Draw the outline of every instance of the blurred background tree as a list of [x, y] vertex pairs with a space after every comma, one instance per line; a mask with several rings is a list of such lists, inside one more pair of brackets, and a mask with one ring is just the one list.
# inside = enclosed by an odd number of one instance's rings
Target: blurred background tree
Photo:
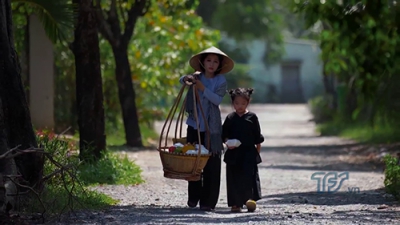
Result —
[[[217, 46], [230, 55], [236, 62], [235, 70], [227, 77], [229, 87], [242, 86], [251, 86], [253, 82], [249, 75], [252, 68], [247, 65], [249, 54], [246, 49], [246, 42], [254, 40], [263, 40], [269, 43], [265, 60], [269, 63], [278, 62], [283, 53], [282, 42], [286, 30], [300, 36], [308, 36], [301, 32], [300, 26], [288, 25], [286, 17], [295, 17], [286, 6], [286, 1], [269, 0], [235, 1], [217, 1], [191, 0], [181, 1], [149, 0], [148, 10], [141, 17], [137, 15], [132, 36], [126, 46], [126, 52], [129, 62], [130, 79], [125, 79], [132, 81], [135, 92], [135, 100], [139, 125], [143, 143], [148, 144], [147, 136], [154, 136], [152, 129], [154, 121], [163, 119], [171, 102], [177, 93], [178, 79], [181, 75], [192, 72], [187, 62], [190, 56], [212, 45]], [[75, 67], [72, 53], [68, 47], [73, 38], [70, 31], [64, 40], [54, 44], [55, 60], [55, 106], [56, 132], [60, 132], [71, 126], [70, 133], [77, 135], [77, 111], [75, 101]], [[116, 60], [114, 56], [116, 49], [105, 36], [108, 32], [103, 31], [98, 42], [100, 46], [107, 142], [111, 145], [119, 145], [127, 143], [124, 126], [116, 76]], [[14, 14], [16, 44], [21, 60], [25, 87], [29, 92], [28, 75], [29, 62], [27, 57], [29, 46], [27, 39], [29, 34], [28, 29], [27, 13], [24, 8], [15, 4], [13, 9], [20, 13]], [[116, 12], [121, 31], [118, 35], [122, 35], [127, 23], [129, 11], [133, 6], [134, 1], [117, 1], [96, 1], [102, 8], [103, 12]], [[237, 43], [233, 45], [221, 41], [221, 37], [229, 37]], [[53, 2], [69, 2], [61, 0]]]

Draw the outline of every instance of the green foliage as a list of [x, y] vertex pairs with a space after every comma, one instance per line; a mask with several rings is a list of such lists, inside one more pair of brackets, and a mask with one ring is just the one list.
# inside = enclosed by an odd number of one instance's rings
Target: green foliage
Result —
[[44, 174], [44, 190], [39, 193], [40, 201], [37, 200], [37, 196], [32, 196], [29, 201], [23, 204], [23, 208], [26, 212], [43, 213], [45, 217], [51, 217], [63, 212], [80, 209], [100, 209], [113, 204], [117, 203], [117, 201], [108, 196], [88, 189], [87, 185], [103, 183], [133, 184], [134, 185], [143, 182], [140, 175], [141, 171], [139, 167], [125, 157], [121, 157], [111, 153], [105, 153], [100, 161], [94, 164], [87, 163], [83, 164], [79, 159], [78, 154], [73, 141], [64, 137], [57, 137], [52, 131], [44, 130], [37, 130], [36, 135], [39, 147], [43, 148], [48, 156], [45, 161]]
[[395, 143], [400, 141], [400, 131], [397, 125], [388, 123], [380, 122], [375, 122], [372, 126], [370, 123], [357, 121], [350, 121], [342, 119], [336, 116], [330, 121], [317, 125], [317, 130], [321, 135], [328, 136], [339, 136], [351, 139], [360, 142], [368, 144], [388, 144]]
[[292, 8], [295, 1], [291, 0], [273, 0], [273, 2], [275, 13], [279, 13], [282, 18], [282, 29], [289, 33], [288, 35], [295, 38], [304, 39], [318, 39], [318, 34], [319, 26], [306, 29], [306, 24], [305, 17], [303, 14], [293, 13]]
[[[99, 209], [116, 203], [116, 201], [106, 195], [92, 191], [81, 185], [83, 181], [78, 178], [78, 169], [80, 162], [75, 150], [73, 142], [65, 138], [56, 136], [53, 131], [43, 130], [37, 130], [36, 135], [39, 147], [43, 148], [46, 153], [46, 157], [43, 176], [44, 188], [37, 196], [32, 195], [28, 202], [23, 203], [23, 208], [26, 212], [43, 213], [45, 218], [51, 217], [57, 214], [72, 210], [83, 209]], [[41, 199], [39, 202], [38, 197]]]
[[217, 6], [213, 14], [212, 27], [220, 30], [239, 42], [258, 39], [259, 40], [265, 40], [267, 44], [265, 50], [264, 61], [268, 64], [276, 63], [280, 60], [284, 52], [283, 45], [282, 27], [283, 25], [282, 17], [278, 12], [277, 14], [272, 0], [232, 0], [228, 1], [220, 2]]
[[274, 12], [272, 1], [268, 0], [231, 0], [218, 4], [213, 20], [214, 26], [222, 31], [227, 32], [228, 35], [238, 40], [255, 39], [269, 35], [271, 36], [279, 34], [275, 25], [281, 23], [282, 19], [280, 15], [275, 13]]
[[[75, 66], [74, 55], [67, 46], [61, 43], [57, 43], [54, 47], [54, 50], [57, 54], [54, 55], [55, 70], [55, 80], [54, 78], [55, 86], [54, 109], [55, 110], [54, 115], [56, 127], [56, 132], [62, 132], [71, 126], [71, 132], [73, 133], [78, 130], [76, 105], [75, 72]], [[105, 120], [106, 124], [110, 123], [111, 118], [107, 117], [106, 104], [105, 105]], [[103, 87], [104, 94], [106, 92], [105, 87]], [[105, 72], [103, 70], [103, 77]], [[106, 99], [107, 95], [103, 97]]]
[[252, 77], [248, 74], [249, 70], [250, 70], [250, 66], [246, 64], [235, 64], [235, 70], [230, 73], [226, 76], [228, 89], [240, 87], [252, 87], [253, 81]]
[[400, 99], [400, 91], [399, 87], [400, 83], [400, 77], [396, 74], [389, 78], [380, 80], [380, 88], [375, 99], [377, 103], [376, 105], [379, 106], [374, 109], [374, 113], [379, 116], [376, 120], [391, 124], [394, 126], [400, 127], [400, 113], [399, 115], [400, 107], [399, 103]]
[[47, 35], [52, 42], [55, 43], [61, 40], [67, 40], [68, 34], [72, 32], [74, 26], [76, 6], [68, 0], [51, 0], [53, 1], [45, 0], [12, 0], [13, 14], [19, 14], [28, 15], [35, 14], [41, 22]]
[[[247, 64], [250, 56], [250, 52], [249, 51], [246, 47], [246, 44], [242, 43], [238, 43], [232, 44], [225, 42], [221, 41], [220, 43], [219, 41], [218, 47], [224, 52], [232, 59], [234, 60], [235, 64], [243, 64]], [[235, 69], [231, 72], [235, 72], [236, 68], [236, 65], [235, 65]]]
[[[226, 74], [227, 86], [228, 90], [231, 89], [239, 87], [253, 87], [253, 81], [252, 77], [248, 74], [248, 72], [250, 68], [247, 64], [235, 64], [235, 69], [227, 75]], [[226, 95], [223, 100], [223, 103], [227, 104], [231, 104], [231, 99], [230, 101], [229, 95]]]
[[55, 45], [55, 87], [55, 120], [57, 126], [56, 130], [60, 132], [71, 126], [73, 131], [77, 129], [75, 107], [75, 80], [74, 76], [75, 70], [74, 57], [68, 46], [68, 41], [71, 41], [75, 19], [75, 13], [76, 7], [68, 0], [49, 1], [45, 0], [12, 0], [15, 45], [21, 61], [22, 77], [25, 88], [29, 91], [28, 69], [29, 51], [28, 47], [29, 29], [27, 21], [31, 14], [36, 14], [41, 21], [48, 37]]
[[[240, 87], [253, 87], [253, 79], [248, 72], [251, 70], [251, 66], [247, 64], [248, 62], [249, 52], [247, 49], [245, 44], [241, 43], [234, 44], [230, 44], [226, 42], [220, 42], [218, 47], [224, 52], [231, 58], [235, 61], [235, 65], [234, 69], [225, 76], [227, 81], [227, 89], [230, 89]], [[223, 104], [231, 104], [231, 100], [227, 94], [223, 99]]]
[[385, 178], [384, 183], [386, 191], [396, 197], [396, 199], [400, 200], [400, 168], [399, 159], [393, 156], [389, 155], [388, 155], [384, 157], [385, 166], [386, 164], [385, 171]]
[[114, 153], [106, 152], [100, 160], [96, 162], [91, 162], [82, 164], [79, 168], [78, 177], [82, 180], [83, 184], [87, 185], [110, 184], [116, 184], [133, 185], [138, 184], [143, 182], [143, 181], [140, 175], [141, 169], [136, 165], [129, 160], [127, 156], [121, 156]]
[[312, 98], [308, 102], [308, 106], [313, 116], [314, 120], [316, 123], [320, 123], [332, 120], [335, 112], [332, 106], [332, 102], [333, 100], [332, 96], [328, 95], [323, 95]]
[[202, 0], [197, 10], [209, 27], [218, 29], [229, 37], [235, 39], [239, 44], [254, 40], [262, 40], [266, 42], [266, 47], [264, 57], [264, 62], [268, 65], [276, 63], [280, 60], [284, 53], [283, 42], [283, 36], [282, 32], [285, 27], [285, 22], [283, 21], [282, 12], [287, 12], [285, 5], [282, 1], [270, 0], [241, 0], [219, 1], [206, 1]]
[[14, 40], [16, 49], [19, 53], [23, 52], [24, 48], [25, 46], [26, 48], [26, 37], [25, 35], [27, 30], [26, 23], [28, 15], [19, 13], [19, 12], [23, 10], [19, 9], [15, 6], [17, 4], [12, 4], [13, 12], [13, 22], [14, 36]]
[[[56, 127], [57, 132], [61, 132], [70, 127], [72, 127], [71, 132], [77, 134], [78, 130], [76, 122], [77, 118], [76, 114], [75, 91], [75, 70], [74, 57], [71, 51], [65, 46], [61, 44], [55, 44], [56, 51], [60, 54], [55, 55], [56, 71], [57, 76], [55, 80], [55, 117], [57, 128]], [[100, 38], [101, 63], [104, 100], [105, 120], [107, 139], [107, 145], [121, 145], [125, 144], [125, 135], [122, 122], [117, 86], [114, 74], [114, 60], [112, 56], [112, 52], [111, 47], [108, 42]], [[144, 145], [148, 145], [149, 143], [148, 139], [154, 139], [155, 133], [140, 117], [141, 122], [140, 127]]]
[[[196, 6], [196, 2], [191, 5], [186, 5], [181, 1], [158, 1], [158, 4], [165, 3], [165, 7], [158, 7], [154, 4], [147, 15], [137, 21], [134, 35], [128, 49], [132, 72], [132, 77], [137, 93], [136, 103], [138, 107], [139, 119], [143, 127], [143, 123], [150, 127], [155, 119], [164, 119], [172, 100], [176, 95], [179, 89], [178, 78], [182, 75], [192, 72], [188, 65], [188, 61], [190, 56], [212, 45], [216, 45], [220, 37], [218, 31], [211, 30], [203, 28], [201, 18], [196, 15], [193, 10]], [[57, 42], [55, 46], [55, 109], [56, 131], [60, 132], [71, 126], [74, 133], [77, 129], [76, 119], [75, 86], [75, 68], [74, 57], [68, 46], [68, 42]], [[115, 75], [115, 61], [111, 47], [107, 41], [100, 36], [101, 66], [102, 72], [106, 129], [106, 135], [116, 134], [122, 137], [121, 112]], [[13, 16], [18, 19], [16, 23], [16, 34], [18, 50], [22, 55], [26, 52], [23, 45], [26, 21], [23, 16]], [[121, 2], [121, 7], [128, 7], [128, 2]], [[109, 7], [110, 1], [104, 1], [104, 7]], [[72, 40], [71, 34], [68, 40]], [[192, 8], [184, 8], [187, 6]]]
[[[23, 211], [31, 213], [43, 213], [43, 217], [49, 220], [59, 214], [75, 210], [85, 209], [103, 209], [118, 202], [107, 195], [94, 191], [79, 187], [75, 187], [72, 185], [63, 186], [61, 185], [47, 185], [40, 195], [41, 201], [43, 202], [43, 206], [34, 195], [29, 201], [24, 203]], [[73, 192], [72, 197], [70, 191]]]
[[[296, 38], [314, 39], [318, 33], [313, 29], [305, 29], [305, 20], [303, 15], [294, 13], [290, 10], [293, 4], [293, 0], [269, 0], [237, 1], [218, 1], [200, 0], [200, 3], [196, 11], [203, 19], [206, 25], [211, 27], [216, 26], [220, 26], [217, 28], [224, 29], [233, 30], [233, 33], [239, 33], [241, 27], [246, 27], [246, 29], [250, 31], [250, 35], [254, 36], [257, 33], [263, 33], [261, 36], [265, 35], [257, 24], [258, 23], [250, 24], [245, 20], [240, 20], [240, 18], [236, 18], [237, 14], [229, 12], [228, 10], [232, 9], [237, 12], [239, 9], [242, 14], [248, 13], [252, 9], [240, 9], [240, 4], [232, 5], [238, 2], [253, 5], [264, 5], [262, 7], [274, 9], [271, 11], [269, 9], [267, 14], [262, 11], [264, 10], [254, 10], [255, 14], [250, 15], [255, 19], [268, 17], [269, 18], [273, 18], [276, 20], [268, 20], [266, 25], [270, 28], [277, 27], [279, 32], [287, 34]], [[223, 17], [227, 18], [227, 17], [235, 19], [237, 23], [230, 23], [230, 20], [224, 21], [219, 20], [219, 14], [220, 10], [224, 15]], [[227, 3], [231, 7], [224, 7]], [[246, 36], [246, 34], [238, 34], [241, 35]], [[237, 30], [234, 30], [236, 25]], [[245, 17], [246, 15], [240, 15]], [[260, 27], [266, 26], [264, 25]]]
[[[193, 4], [191, 8], [177, 7], [170, 10], [171, 4], [167, 5], [163, 8], [153, 4], [147, 14], [138, 21], [135, 34], [128, 50], [132, 69], [132, 78], [137, 89], [137, 98], [136, 100], [139, 111], [140, 118], [142, 122], [150, 122], [156, 119], [164, 119], [173, 100], [176, 96], [179, 90], [179, 84], [178, 80], [180, 76], [194, 71], [189, 66], [188, 61], [191, 56], [213, 45], [215, 45], [220, 37], [217, 31], [204, 28], [200, 17], [196, 15], [194, 10], [197, 4]], [[169, 13], [164, 9], [170, 9]]]
[[[72, 149], [75, 149], [74, 144], [66, 139], [57, 137], [55, 133], [51, 131], [45, 130], [37, 130], [36, 133], [36, 139], [39, 147], [44, 149], [46, 153], [52, 157], [58, 162], [62, 165], [66, 165], [77, 166], [79, 165], [79, 160], [74, 157], [68, 157], [71, 153]], [[44, 177], [59, 169], [59, 166], [55, 164], [51, 160], [46, 160], [44, 167]], [[52, 182], [52, 180], [49, 181]]]
[[[126, 142], [125, 137], [125, 133], [123, 132], [123, 128], [122, 121], [120, 121], [119, 125], [116, 126], [120, 128], [118, 129], [113, 132], [108, 134], [107, 137], [107, 146], [110, 147], [114, 147], [119, 146], [119, 147], [123, 146]], [[159, 135], [153, 128], [143, 124], [139, 124], [142, 136], [144, 146], [150, 146], [152, 145], [154, 140], [158, 140], [159, 136]]]
[[339, 80], [354, 86], [358, 93], [364, 96], [366, 101], [370, 102], [375, 98], [377, 93], [380, 88], [380, 80], [385, 79], [398, 72], [400, 68], [397, 62], [400, 58], [399, 35], [399, 5], [390, 5], [381, 1], [370, 0], [360, 1], [350, 0], [341, 5], [334, 1], [328, 1], [324, 3], [318, 0], [310, 0], [295, 2], [295, 9], [301, 12], [305, 17], [308, 26], [312, 26], [317, 22], [321, 22], [325, 28], [320, 37], [322, 53], [322, 59], [326, 62], [325, 69], [327, 73], [333, 73], [337, 75]]

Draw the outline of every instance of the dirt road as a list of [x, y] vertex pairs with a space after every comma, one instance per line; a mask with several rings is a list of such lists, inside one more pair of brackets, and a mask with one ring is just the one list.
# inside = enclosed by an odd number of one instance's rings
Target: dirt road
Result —
[[[305, 105], [253, 105], [250, 110], [256, 112], [260, 120], [263, 133], [266, 139], [262, 146], [262, 156], [263, 162], [259, 165], [259, 169], [262, 185], [263, 199], [258, 202], [258, 207], [256, 213], [249, 213], [231, 214], [227, 206], [224, 164], [221, 179], [222, 183], [219, 203], [215, 212], [203, 212], [198, 209], [190, 209], [186, 208], [187, 184], [183, 181], [163, 178], [163, 174], [160, 159], [156, 150], [147, 151], [125, 152], [141, 166], [146, 183], [135, 187], [113, 186], [105, 186], [96, 188], [121, 201], [119, 205], [105, 211], [80, 213], [77, 217], [72, 217], [65, 221], [71, 224], [237, 224], [342, 224], [400, 224], [400, 209], [392, 197], [380, 190], [383, 186], [383, 170], [368, 164], [356, 164], [348, 162], [354, 142], [334, 137], [320, 137], [314, 132], [315, 124], [310, 121], [311, 117]], [[348, 172], [348, 179], [344, 180], [337, 193], [317, 193], [317, 180], [311, 180], [312, 173], [317, 172]], [[230, 107], [223, 107], [224, 117], [226, 113], [230, 111]], [[160, 129], [162, 122], [155, 126]]]

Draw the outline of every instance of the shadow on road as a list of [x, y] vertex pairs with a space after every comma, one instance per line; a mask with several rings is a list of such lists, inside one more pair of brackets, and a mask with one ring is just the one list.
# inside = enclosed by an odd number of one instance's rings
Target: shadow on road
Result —
[[[359, 144], [344, 144], [342, 145], [331, 145], [297, 146], [262, 147], [261, 151], [263, 155], [261, 156], [267, 160], [268, 154], [278, 154], [285, 158], [285, 161], [279, 162], [273, 162], [269, 165], [259, 165], [260, 168], [273, 169], [296, 170], [304, 170], [345, 171], [357, 171], [364, 172], [369, 171], [380, 172], [384, 172], [384, 163], [380, 155], [382, 152], [377, 148], [371, 148], [371, 146]], [[303, 165], [301, 160], [307, 161], [308, 156], [320, 158], [321, 159], [310, 164], [309, 161]], [[391, 154], [391, 151], [386, 152]]]
[[[84, 212], [68, 218], [68, 221], [61, 221], [75, 224], [83, 222], [89, 218], [93, 219], [100, 218], [102, 224], [112, 223], [125, 224], [211, 224], [228, 223], [243, 224], [251, 222], [264, 224], [266, 222], [278, 223], [291, 221], [295, 222], [301, 220], [310, 221], [316, 221], [333, 222], [336, 224], [342, 222], [349, 222], [349, 218], [354, 218], [354, 222], [358, 224], [371, 223], [384, 220], [389, 222], [398, 219], [397, 212], [389, 209], [391, 208], [374, 211], [372, 210], [365, 210], [360, 213], [359, 211], [338, 211], [323, 213], [313, 213], [312, 210], [307, 209], [295, 211], [290, 211], [290, 209], [282, 210], [276, 204], [287, 204], [287, 202], [274, 202], [269, 200], [264, 207], [268, 213], [267, 214], [251, 213], [247, 213], [244, 209], [243, 213], [231, 213], [228, 207], [224, 208], [217, 208], [215, 212], [204, 212], [197, 209], [191, 209], [183, 207], [163, 207], [151, 205], [135, 206], [116, 206], [99, 213]], [[338, 202], [338, 200], [331, 199], [330, 202]], [[355, 201], [347, 204], [358, 204]], [[335, 194], [336, 198], [341, 194]], [[288, 198], [285, 195], [283, 197]]]
[[341, 171], [362, 172], [382, 172], [383, 170], [382, 165], [368, 162], [358, 164], [350, 163], [339, 162], [335, 163], [320, 165], [306, 166], [298, 165], [259, 165], [258, 168], [261, 169], [270, 169], [291, 170], [300, 170], [321, 171]]
[[[232, 223], [238, 224], [239, 223], [260, 222], [274, 221], [275, 222], [287, 219], [278, 214], [271, 214], [267, 216], [254, 213], [231, 213], [229, 208], [216, 208], [216, 212], [206, 212], [202, 211], [197, 208], [193, 209], [177, 207], [163, 207], [151, 205], [144, 205], [142, 206], [115, 206], [101, 213], [97, 213], [85, 212], [86, 213], [81, 212], [74, 216], [68, 217], [68, 221], [61, 220], [62, 223], [72, 223], [77, 224], [85, 221], [85, 219], [93, 217], [103, 217], [101, 223], [103, 224], [112, 223], [118, 221], [118, 224], [200, 224], [198, 223], [207, 224]], [[209, 214], [215, 214], [212, 216]]]
[[372, 190], [363, 190], [358, 193], [344, 192], [327, 193], [309, 192], [288, 193], [280, 194], [269, 195], [263, 196], [262, 200], [259, 204], [271, 205], [288, 204], [330, 206], [351, 205], [356, 204], [371, 205], [375, 205], [380, 206], [384, 204], [388, 206], [399, 207], [400, 203], [395, 200], [391, 195], [386, 195], [383, 189], [376, 189]]
[[270, 152], [285, 153], [299, 154], [314, 155], [335, 155], [348, 153], [353, 148], [358, 148], [365, 147], [365, 146], [359, 143], [355, 143], [357, 144], [349, 144], [327, 145], [295, 145], [273, 146], [264, 146], [262, 147], [262, 151]]
[[[314, 155], [317, 154], [322, 155], [344, 153], [343, 148], [350, 148], [359, 146], [363, 146], [359, 143], [355, 144], [329, 145], [303, 145], [299, 146], [297, 145], [273, 146], [272, 147], [264, 146], [262, 147], [262, 151], [277, 152], [281, 153], [310, 154]], [[124, 145], [111, 145], [107, 146], [108, 150], [113, 151], [130, 151], [134, 152], [152, 150], [156, 150], [158, 147], [158, 139], [157, 143], [153, 145], [141, 147], [131, 147]], [[282, 139], [286, 139], [286, 137], [282, 137]], [[300, 138], [302, 137], [297, 137]]]
[[137, 147], [131, 147], [124, 145], [109, 145], [108, 147], [107, 145], [107, 150], [114, 152], [119, 152], [123, 151], [128, 152], [137, 152], [153, 150], [156, 152], [157, 152], [157, 150], [158, 146], [151, 146]]
[[388, 222], [392, 222], [399, 221], [399, 216], [397, 211], [381, 211], [363, 210], [360, 216], [360, 212], [356, 211], [337, 211], [333, 212], [332, 216], [338, 218], [343, 221], [344, 220], [348, 221], [348, 218], [353, 218], [353, 222], [355, 223], [362, 224], [380, 224], [382, 220], [383, 219], [387, 221]]

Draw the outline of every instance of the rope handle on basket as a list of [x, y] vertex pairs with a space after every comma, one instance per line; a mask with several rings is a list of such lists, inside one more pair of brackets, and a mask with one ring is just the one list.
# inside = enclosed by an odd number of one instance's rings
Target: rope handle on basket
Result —
[[172, 121], [171, 117], [175, 114], [178, 104], [176, 103], [179, 103], [182, 96], [183, 92], [185, 88], [185, 85], [183, 85], [180, 90], [177, 97], [174, 102], [174, 103], [171, 108], [162, 128], [159, 140], [159, 151], [161, 151], [162, 147], [162, 138], [164, 134], [165, 128], [169, 121], [169, 123], [165, 140], [164, 146], [167, 146], [168, 136], [168, 135]]
[[[193, 100], [194, 104], [194, 108], [197, 109], [197, 103], [200, 103], [199, 106], [203, 119], [206, 128], [207, 140], [207, 148], [210, 149], [210, 133], [209, 128], [203, 108], [201, 104], [199, 95], [195, 86], [192, 87], [194, 94], [193, 93], [194, 98]], [[185, 97], [183, 104], [183, 106], [180, 111], [178, 117], [178, 121], [176, 125], [175, 134], [175, 138], [177, 138], [177, 129], [179, 121], [179, 119], [181, 119], [180, 124], [180, 136], [182, 136], [182, 130], [183, 116], [185, 109], [185, 107], [184, 107], [187, 100]], [[195, 110], [195, 115], [196, 124], [198, 124], [198, 119], [197, 110]], [[199, 138], [199, 151], [201, 151], [201, 140], [199, 135]], [[199, 134], [199, 128], [197, 125], [197, 129], [198, 133]]]
[[[199, 73], [194, 72], [196, 73], [191, 74], [191, 77], [187, 77], [189, 78], [184, 83], [188, 86], [193, 86], [193, 90], [194, 94], [193, 96], [196, 96], [196, 99], [193, 99], [194, 105], [196, 102], [200, 103], [200, 98], [197, 91], [194, 89], [197, 87], [193, 85], [197, 83], [196, 82]], [[208, 150], [210, 150], [210, 133], [207, 121], [206, 120], [206, 116], [205, 116], [203, 108], [201, 104], [199, 104], [199, 106], [203, 119], [203, 120], [205, 124], [207, 136], [208, 137], [207, 146]], [[183, 107], [179, 113], [178, 118], [178, 122], [176, 123], [175, 134], [175, 138], [177, 138], [177, 134], [178, 126], [179, 119], [181, 119], [180, 124], [180, 137], [182, 137], [182, 130], [183, 118], [183, 114], [185, 110], [185, 107]], [[199, 136], [199, 151], [201, 151], [201, 140]], [[183, 106], [185, 106], [185, 105], [187, 98], [185, 97], [183, 104]], [[197, 117], [195, 112], [196, 122], [198, 125], [198, 115]], [[194, 107], [196, 110], [197, 108], [196, 104]]]
[[[175, 114], [186, 86], [192, 86], [194, 107], [194, 111], [197, 128], [198, 137], [199, 143], [199, 147], [197, 156], [193, 167], [192, 174], [195, 174], [198, 166], [200, 162], [201, 154], [201, 139], [198, 119], [197, 110], [197, 103], [200, 103], [199, 107], [203, 117], [205, 124], [208, 137], [208, 148], [210, 151], [210, 133], [202, 105], [201, 106], [200, 98], [197, 91], [196, 86], [192, 85], [187, 85], [183, 84], [173, 105], [170, 111], [164, 124], [160, 135], [159, 144], [159, 151], [162, 151], [162, 145], [161, 147], [162, 139], [167, 123], [169, 122], [165, 140], [165, 146], [167, 146], [168, 138], [168, 134], [172, 123], [173, 117]], [[181, 122], [181, 135], [182, 133], [183, 114], [185, 110], [185, 105], [187, 98], [187, 94], [184, 100], [184, 104], [183, 104], [178, 116], [178, 120], [177, 123], [179, 123], [179, 119], [182, 115]], [[177, 138], [176, 135], [176, 129], [175, 132], [175, 138]], [[179, 126], [177, 124], [176, 128]]]
[[[197, 100], [199, 100], [198, 92], [197, 91], [196, 86], [192, 86], [194, 87], [192, 89], [194, 94], [193, 95], [194, 109], [194, 113], [196, 121], [197, 130], [199, 145], [198, 153], [193, 167], [192, 174], [195, 174], [199, 163], [200, 162], [201, 152], [201, 138], [199, 125], [197, 111]], [[199, 102], [200, 105], [199, 105], [202, 112], [204, 122], [207, 124], [206, 119], [203, 112], [200, 100]], [[208, 126], [206, 125], [207, 133], [209, 136], [209, 133]], [[210, 139], [209, 137], [208, 140]]]
[[[196, 96], [196, 100], [200, 103], [199, 106], [203, 119], [206, 129], [207, 137], [208, 135], [207, 144], [207, 148], [210, 152], [210, 133], [208, 123], [206, 120], [206, 117], [204, 113], [203, 108], [200, 102], [200, 98], [197, 91], [195, 91]], [[200, 145], [199, 148], [200, 148], [199, 151], [201, 150], [201, 145], [199, 144]]]
[[[171, 126], [173, 118], [173, 116], [176, 112], [180, 102], [182, 96], [184, 92], [185, 88], [190, 86], [183, 84], [179, 92], [177, 97], [174, 102], [173, 106], [171, 108], [161, 131], [159, 142], [159, 148], [161, 151], [162, 145], [162, 138], [164, 134], [168, 121], [169, 123], [167, 130], [164, 146], [167, 146], [168, 140], [167, 136], [168, 136]], [[207, 147], [209, 150], [210, 146], [210, 133], [209, 129], [208, 124], [206, 121], [206, 119], [203, 108], [200, 102], [200, 98], [198, 94], [197, 90], [195, 86], [193, 86], [192, 90], [194, 93], [193, 98], [194, 104], [194, 108], [197, 109], [197, 105], [198, 101], [200, 103], [199, 107], [206, 126], [206, 132], [208, 136], [208, 142]], [[178, 123], [180, 122], [180, 135], [182, 135], [183, 113], [184, 115], [185, 108], [185, 104], [187, 100], [187, 96], [186, 96], [183, 103], [182, 107], [178, 115], [178, 117], [175, 132], [175, 138], [177, 138]], [[199, 127], [197, 127], [198, 132], [199, 144], [200, 149], [199, 150], [199, 154], [198, 154], [200, 157], [201, 147], [201, 141]], [[195, 118], [197, 126], [198, 124], [198, 119], [197, 110], [194, 110]]]

